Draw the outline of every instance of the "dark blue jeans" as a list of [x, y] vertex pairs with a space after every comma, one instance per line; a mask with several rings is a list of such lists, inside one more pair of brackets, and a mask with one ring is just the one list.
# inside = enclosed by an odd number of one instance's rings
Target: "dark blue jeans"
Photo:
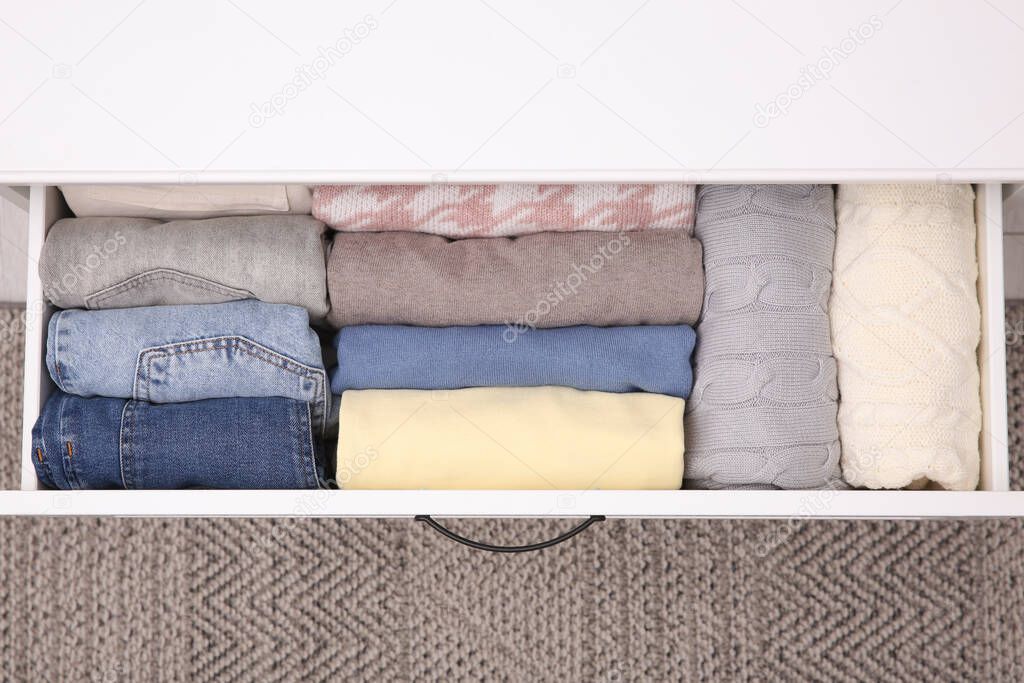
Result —
[[87, 398], [56, 392], [47, 402], [33, 429], [33, 461], [40, 481], [48, 487], [60, 489], [161, 489], [206, 488], [262, 489], [316, 488], [324, 478], [308, 402], [284, 398], [234, 398], [212, 399], [176, 404], [158, 404], [115, 398]]

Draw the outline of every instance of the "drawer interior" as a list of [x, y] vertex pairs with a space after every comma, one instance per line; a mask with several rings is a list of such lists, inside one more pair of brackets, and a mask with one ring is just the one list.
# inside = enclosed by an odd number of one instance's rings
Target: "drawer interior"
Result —
[[[978, 350], [982, 397], [981, 471], [979, 491], [992, 492], [1009, 491], [1009, 469], [1006, 409], [1001, 197], [1000, 184], [976, 185], [977, 251], [979, 262], [978, 291], [982, 317], [981, 343]], [[54, 308], [45, 301], [38, 272], [39, 254], [48, 229], [58, 220], [71, 215], [56, 186], [32, 186], [31, 191], [24, 399], [24, 438], [21, 489], [30, 492], [40, 488], [31, 459], [31, 429], [44, 404], [55, 388], [45, 366], [45, 332]], [[815, 492], [774, 491], [737, 491], [703, 492], [682, 490], [655, 492], [591, 492], [591, 499], [609, 506], [609, 495], [622, 494], [612, 506], [650, 516], [687, 512], [678, 507], [698, 504], [698, 513], [714, 516], [718, 500], [733, 501], [741, 507], [758, 504], [771, 509], [774, 499], [781, 501], [781, 508], [792, 509], [799, 501], [793, 494], [808, 495]], [[301, 493], [302, 500], [332, 500], [338, 497], [350, 497], [355, 501], [369, 501], [380, 514], [403, 511], [413, 500], [454, 501], [476, 501], [487, 514], [514, 514], [529, 507], [526, 502], [531, 493], [510, 491], [482, 497], [480, 492], [326, 491]], [[176, 493], [179, 498], [221, 496], [226, 501], [233, 495], [242, 495], [234, 501], [280, 499], [280, 492], [203, 491], [179, 492], [78, 492], [59, 495], [92, 497], [97, 500], [164, 498]], [[843, 491], [828, 493], [839, 498], [840, 504], [831, 504], [832, 510], [843, 509], [850, 497], [891, 501], [893, 496], [948, 496], [948, 501], [963, 500], [963, 492]], [[549, 514], [577, 514], [579, 492], [545, 492], [544, 502], [537, 504]], [[213, 504], [229, 515], [235, 513], [228, 502]], [[576, 501], [572, 507], [560, 506], [559, 494]], [[316, 507], [296, 513], [318, 514]], [[929, 502], [938, 514], [943, 504]], [[240, 502], [235, 510], [245, 510], [245, 505]]]

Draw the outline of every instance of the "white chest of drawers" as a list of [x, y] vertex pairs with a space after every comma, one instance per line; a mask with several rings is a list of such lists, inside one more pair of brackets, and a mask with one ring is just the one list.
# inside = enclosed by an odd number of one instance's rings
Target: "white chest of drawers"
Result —
[[968, 182], [977, 183], [984, 413], [982, 488], [977, 492], [623, 491], [152, 491], [37, 492], [31, 463], [26, 459], [21, 492], [0, 492], [0, 511], [7, 514], [468, 516], [845, 517], [999, 516], [1024, 514], [1024, 493], [1008, 492], [1000, 182], [1024, 182], [1024, 95], [1010, 66], [1024, 63], [1024, 9], [949, 2], [923, 8], [910, 2], [870, 2], [847, 8], [800, 2], [584, 4], [446, 2], [439, 5], [399, 1], [333, 4], [299, 12], [274, 3], [148, 3], [119, 9], [66, 6], [59, 19], [25, 4], [6, 13], [0, 50], [13, 68], [0, 95], [0, 183], [31, 186], [25, 401], [26, 434], [50, 388], [41, 352], [47, 314], [34, 264], [47, 229], [63, 212], [55, 185], [78, 182], [475, 182], [528, 181], [841, 182], [845, 181]]

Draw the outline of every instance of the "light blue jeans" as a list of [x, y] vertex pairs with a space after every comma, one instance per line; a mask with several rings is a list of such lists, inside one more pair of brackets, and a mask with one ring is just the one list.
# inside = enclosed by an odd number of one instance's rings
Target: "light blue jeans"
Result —
[[318, 337], [310, 327], [307, 310], [295, 306], [248, 300], [220, 304], [165, 306], [89, 311], [67, 310], [56, 312], [49, 321], [46, 364], [55, 383], [62, 391], [84, 397], [98, 396], [139, 400], [154, 403], [176, 403], [217, 398], [244, 397], [283, 397], [308, 402], [317, 434], [322, 434], [330, 409], [331, 398]]

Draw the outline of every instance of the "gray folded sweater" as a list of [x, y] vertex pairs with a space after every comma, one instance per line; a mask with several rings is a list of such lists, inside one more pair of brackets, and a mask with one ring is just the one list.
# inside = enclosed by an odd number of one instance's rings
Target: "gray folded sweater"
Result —
[[685, 418], [687, 486], [696, 488], [771, 487], [790, 489], [835, 487], [840, 481], [837, 406], [836, 363], [832, 356], [827, 308], [835, 237], [834, 199], [831, 186], [783, 185], [775, 186], [704, 186], [699, 191], [695, 235], [703, 242], [706, 287], [695, 358], [695, 381]]
[[323, 234], [325, 225], [307, 215], [260, 215], [163, 222], [144, 218], [108, 217], [71, 218], [58, 221], [49, 231], [42, 250], [39, 268], [45, 296], [58, 307], [99, 309], [215, 303], [247, 299], [305, 307], [313, 320], [322, 319], [328, 310]]

